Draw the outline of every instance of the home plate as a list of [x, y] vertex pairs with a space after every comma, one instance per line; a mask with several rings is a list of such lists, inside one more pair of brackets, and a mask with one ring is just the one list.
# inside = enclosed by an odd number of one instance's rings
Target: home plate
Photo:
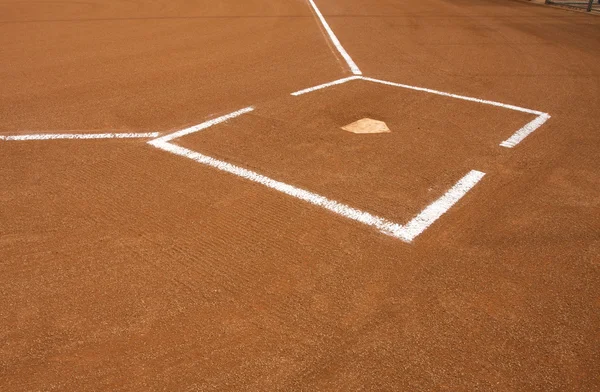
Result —
[[391, 132], [387, 126], [384, 122], [367, 118], [364, 118], [355, 122], [342, 127], [343, 130], [357, 134], [366, 134], [385, 133], [389, 133]]

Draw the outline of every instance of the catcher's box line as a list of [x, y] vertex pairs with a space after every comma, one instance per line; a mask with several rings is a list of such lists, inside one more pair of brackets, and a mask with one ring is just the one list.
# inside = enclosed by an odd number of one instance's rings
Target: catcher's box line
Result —
[[175, 139], [207, 128], [234, 118], [246, 113], [249, 113], [255, 109], [251, 106], [219, 117], [185, 129], [166, 135], [160, 138], [156, 139], [152, 141], [153, 143], [164, 142], [168, 142]]
[[424, 209], [404, 226], [364, 211], [354, 208], [326, 197], [268, 177], [258, 173], [171, 143], [170, 141], [182, 136], [197, 132], [252, 111], [251, 107], [245, 108], [189, 128], [147, 142], [156, 148], [191, 159], [197, 162], [251, 181], [322, 208], [344, 217], [375, 228], [383, 233], [407, 242], [412, 241], [445, 213], [484, 177], [485, 173], [474, 170], [471, 171], [461, 179], [448, 191], [442, 196]]
[[292, 96], [298, 96], [355, 80], [361, 80], [390, 86], [428, 93], [466, 101], [484, 104], [535, 115], [538, 117], [528, 123], [507, 139], [498, 145], [508, 148], [513, 148], [521, 142], [528, 136], [544, 124], [551, 116], [547, 113], [514, 105], [455, 94], [432, 89], [391, 82], [362, 76], [354, 76], [340, 79], [301, 90], [291, 93]]
[[535, 115], [538, 117], [521, 128], [506, 140], [500, 143], [501, 147], [511, 148], [515, 146], [546, 122], [550, 118], [549, 114], [539, 111], [525, 108], [509, 104], [506, 104], [494, 101], [454, 94], [426, 88], [407, 85], [366, 77], [362, 77], [359, 79], [377, 83], [397, 87], [424, 92], [447, 97], [473, 102], [499, 107], [512, 110]]
[[509, 138], [501, 143], [499, 145], [508, 148], [514, 147], [526, 138], [530, 134], [532, 133], [544, 124], [551, 116], [546, 113], [542, 113], [532, 121], [520, 129], [516, 132]]
[[297, 91], [290, 94], [290, 95], [294, 96], [298, 96], [306, 94], [315, 91], [327, 88], [335, 85], [339, 85], [353, 80], [361, 79], [361, 77], [359, 76], [350, 76], [352, 77], [348, 77], [340, 79], [330, 82], [322, 84], [312, 87]]

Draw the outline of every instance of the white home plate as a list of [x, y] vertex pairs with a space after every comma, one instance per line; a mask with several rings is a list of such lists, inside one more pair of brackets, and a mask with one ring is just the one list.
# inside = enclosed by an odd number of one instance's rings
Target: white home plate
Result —
[[343, 130], [357, 134], [365, 134], [386, 133], [390, 133], [391, 131], [384, 122], [367, 118], [364, 118], [355, 122], [342, 127]]

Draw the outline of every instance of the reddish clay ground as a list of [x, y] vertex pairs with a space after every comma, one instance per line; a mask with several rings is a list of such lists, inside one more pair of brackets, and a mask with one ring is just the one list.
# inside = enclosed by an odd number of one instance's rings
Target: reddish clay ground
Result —
[[[0, 135], [63, 131], [164, 132], [180, 129], [253, 104], [253, 113], [178, 140], [177, 144], [244, 166], [404, 223], [472, 168], [488, 173], [479, 185], [411, 245], [279, 193], [151, 147], [142, 140], [0, 142], [0, 389], [8, 391], [157, 390], [398, 390], [591, 391], [600, 389], [600, 145], [598, 100], [600, 96], [600, 17], [507, 0], [453, 1], [317, 0], [319, 7], [351, 56], [367, 76], [523, 106], [552, 114], [551, 120], [512, 150], [497, 145], [531, 118], [524, 114], [356, 81], [296, 98], [288, 93], [350, 75], [345, 63], [330, 44], [307, 3], [301, 0], [73, 2], [26, 2], [10, 0], [0, 4]], [[364, 116], [387, 121], [392, 134], [352, 135], [338, 128]]]

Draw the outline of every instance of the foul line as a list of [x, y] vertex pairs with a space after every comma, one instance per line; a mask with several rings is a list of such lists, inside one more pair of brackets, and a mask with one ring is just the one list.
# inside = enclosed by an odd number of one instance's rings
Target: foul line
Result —
[[154, 138], [160, 135], [158, 132], [153, 132], [149, 133], [113, 133], [91, 134], [38, 134], [24, 135], [0, 136], [0, 140], [11, 141], [21, 141], [44, 140], [69, 139], [115, 139], [138, 138]]
[[362, 73], [358, 67], [343, 47], [318, 8], [313, 0], [308, 0], [313, 9], [330, 38], [332, 42], [338, 51], [344, 59], [348, 65], [353, 74], [358, 75], [362, 75]]
[[383, 233], [409, 243], [424, 231], [455, 204], [484, 177], [485, 173], [473, 170], [466, 175], [441, 197], [427, 207], [404, 226], [386, 219], [349, 206], [326, 197], [268, 177], [258, 173], [168, 142], [178, 137], [202, 130], [236, 117], [251, 110], [247, 108], [175, 133], [147, 142], [157, 148], [177, 155], [191, 159], [197, 162], [251, 181], [322, 208], [344, 217], [375, 228]]
[[352, 76], [350, 77], [344, 78], [327, 83], [312, 87], [301, 90], [295, 92], [290, 94], [290, 95], [294, 96], [298, 96], [315, 91], [336, 85], [338, 85], [354, 80], [361, 79], [361, 77], [359, 76]]

